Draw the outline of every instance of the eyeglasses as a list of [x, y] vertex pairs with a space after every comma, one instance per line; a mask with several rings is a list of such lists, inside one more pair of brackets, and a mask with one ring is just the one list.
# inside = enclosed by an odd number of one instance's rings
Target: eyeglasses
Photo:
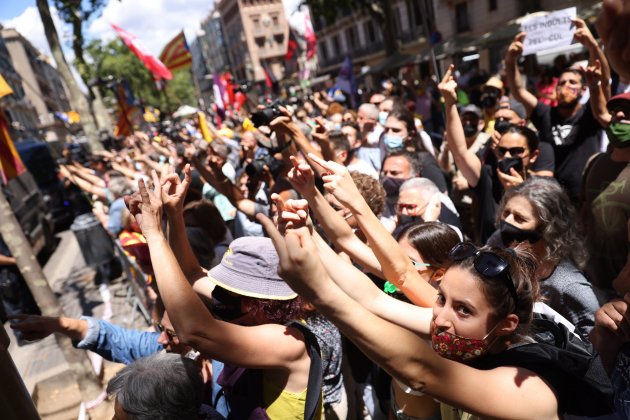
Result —
[[516, 308], [518, 305], [518, 299], [516, 289], [509, 271], [509, 266], [508, 262], [498, 255], [489, 251], [479, 251], [473, 243], [469, 242], [461, 242], [453, 247], [449, 253], [449, 258], [454, 261], [461, 261], [470, 257], [474, 257], [473, 265], [478, 273], [485, 277], [492, 278], [501, 278], [513, 299]]
[[417, 204], [409, 203], [410, 204], [402, 203], [397, 203], [397, 208], [398, 212], [401, 212], [405, 210], [415, 210], [419, 207], [418, 206]]
[[500, 156], [504, 156], [507, 152], [509, 152], [511, 156], [519, 156], [526, 152], [524, 147], [514, 147], [508, 148], [502, 147], [498, 147], [497, 149], [498, 153]]
[[173, 330], [165, 327], [158, 321], [154, 321], [153, 323], [158, 332], [162, 333], [166, 333], [170, 341], [173, 341], [177, 336], [176, 332]]

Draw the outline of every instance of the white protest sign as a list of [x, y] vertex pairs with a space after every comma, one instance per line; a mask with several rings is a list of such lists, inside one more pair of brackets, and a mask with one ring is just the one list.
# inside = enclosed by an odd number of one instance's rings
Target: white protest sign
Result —
[[575, 30], [572, 20], [576, 18], [576, 7], [569, 8], [549, 13], [543, 16], [537, 16], [529, 18], [524, 18], [521, 24], [522, 31], [526, 32], [526, 37], [523, 43], [524, 45], [523, 55], [527, 55], [553, 48], [568, 46], [571, 44]]

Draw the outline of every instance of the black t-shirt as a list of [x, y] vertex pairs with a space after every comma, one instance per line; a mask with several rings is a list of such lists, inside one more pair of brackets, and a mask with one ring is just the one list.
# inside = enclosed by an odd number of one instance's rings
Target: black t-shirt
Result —
[[428, 179], [434, 182], [435, 184], [441, 192], [446, 192], [448, 188], [446, 177], [445, 173], [441, 169], [438, 164], [434, 156], [427, 152], [418, 152], [418, 158], [421, 164], [421, 172], [420, 176]]
[[598, 151], [601, 127], [592, 114], [590, 105], [581, 106], [575, 115], [568, 118], [563, 118], [558, 111], [557, 107], [551, 107], [539, 101], [532, 113], [531, 120], [539, 132], [539, 137], [541, 141], [552, 145], [555, 155], [555, 177], [567, 190], [573, 202], [578, 202], [581, 189], [582, 173], [589, 158]]
[[[539, 142], [539, 154], [537, 160], [531, 165], [530, 170], [536, 172], [545, 170], [555, 172], [555, 156], [553, 148], [550, 143], [543, 142]], [[496, 166], [497, 162], [496, 156], [491, 148], [491, 139], [484, 146], [477, 151], [476, 155], [482, 162]]]
[[485, 243], [495, 230], [495, 216], [504, 190], [496, 172], [496, 167], [489, 164], [484, 164], [481, 169], [479, 180], [477, 185], [472, 189], [475, 195], [476, 201], [475, 209], [476, 209], [475, 219], [479, 229], [478, 235], [480, 243]]

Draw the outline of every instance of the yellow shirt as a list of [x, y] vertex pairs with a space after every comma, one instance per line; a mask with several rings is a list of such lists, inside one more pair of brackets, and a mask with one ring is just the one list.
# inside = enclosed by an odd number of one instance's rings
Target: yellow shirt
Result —
[[[270, 382], [263, 376], [263, 399], [267, 414], [271, 420], [302, 420], [304, 417], [304, 412], [306, 400], [307, 388], [301, 392], [297, 393], [292, 393], [278, 387], [274, 384]], [[316, 420], [321, 420], [323, 409], [323, 397], [320, 406], [314, 418]]]

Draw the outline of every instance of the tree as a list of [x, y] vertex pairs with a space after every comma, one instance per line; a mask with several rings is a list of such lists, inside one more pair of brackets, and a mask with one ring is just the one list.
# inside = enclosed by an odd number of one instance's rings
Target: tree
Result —
[[391, 0], [303, 0], [303, 4], [309, 6], [312, 12], [314, 17], [322, 17], [328, 22], [334, 22], [337, 18], [339, 14], [348, 11], [362, 11], [368, 13], [371, 18], [377, 23], [380, 28], [383, 38], [386, 55], [392, 55], [398, 51], [398, 47], [394, 31], [394, 18]]
[[[87, 60], [86, 67], [92, 78], [103, 80], [126, 80], [135, 96], [145, 105], [157, 107], [163, 110], [167, 109], [166, 96], [167, 94], [171, 106], [175, 108], [183, 104], [195, 104], [195, 95], [190, 73], [186, 71], [175, 71], [172, 80], [168, 82], [165, 94], [157, 90], [156, 85], [149, 70], [145, 68], [141, 61], [118, 38], [104, 44], [99, 40], [93, 40], [84, 48]], [[114, 93], [105, 84], [101, 84], [102, 93], [104, 97], [109, 98], [109, 103], [114, 105], [115, 101]]]
[[88, 88], [88, 99], [97, 125], [100, 130], [111, 128], [111, 123], [101, 99], [98, 89], [90, 83], [91, 79], [88, 66], [84, 57], [84, 49], [85, 41], [83, 35], [83, 24], [89, 21], [92, 16], [100, 13], [108, 0], [52, 0], [61, 18], [72, 27], [73, 33], [71, 45], [75, 56], [74, 64], [80, 75], [84, 83]]
[[92, 150], [102, 150], [103, 146], [99, 141], [96, 126], [87, 101], [72, 74], [61, 47], [56, 28], [53, 21], [47, 0], [37, 0], [36, 3], [44, 29], [45, 34], [54, 59], [57, 65], [57, 69], [69, 89], [70, 95], [70, 101], [73, 108], [79, 113], [84, 133]]

